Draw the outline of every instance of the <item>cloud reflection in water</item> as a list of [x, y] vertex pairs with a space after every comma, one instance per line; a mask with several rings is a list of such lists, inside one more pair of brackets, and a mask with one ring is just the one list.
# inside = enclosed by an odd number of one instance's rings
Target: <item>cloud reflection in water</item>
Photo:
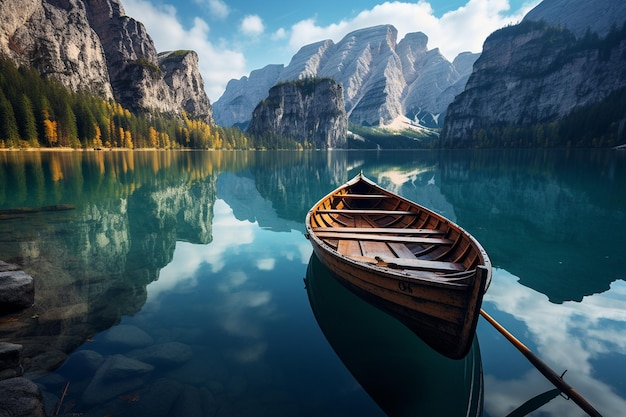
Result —
[[[495, 307], [499, 312], [493, 315], [508, 328], [518, 328], [521, 321], [524, 327], [523, 333], [512, 332], [558, 374], [566, 370], [565, 380], [605, 415], [620, 415], [626, 407], [626, 402], [609, 382], [597, 379], [593, 372], [602, 356], [614, 352], [622, 352], [621, 359], [626, 361], [626, 340], [623, 336], [626, 325], [626, 282], [619, 280], [613, 282], [609, 291], [584, 297], [581, 303], [570, 301], [559, 304], [550, 303], [548, 298], [529, 288], [519, 285], [517, 277], [502, 269], [494, 269], [493, 281], [485, 297], [483, 307], [488, 312]], [[501, 380], [497, 375], [485, 374], [486, 398], [486, 408], [490, 415], [506, 415], [528, 398], [550, 388], [550, 384], [536, 371], [532, 369], [515, 379]], [[552, 401], [541, 409], [550, 416], [572, 415], [572, 406], [563, 401]], [[507, 313], [514, 318], [507, 317], [501, 313]], [[587, 415], [580, 409], [580, 416]], [[519, 354], [520, 361], [526, 360]]]
[[260, 360], [267, 351], [268, 345], [266, 331], [268, 323], [280, 317], [271, 286], [259, 285], [256, 272], [273, 274], [279, 262], [286, 260], [307, 263], [311, 253], [310, 246], [300, 232], [282, 233], [277, 238], [277, 233], [260, 227], [256, 221], [237, 220], [231, 207], [223, 200], [215, 201], [211, 243], [206, 245], [178, 242], [171, 262], [160, 271], [159, 279], [147, 286], [148, 300], [143, 310], [159, 310], [162, 301], [171, 294], [206, 293], [206, 304], [193, 306], [179, 306], [204, 317], [207, 322], [213, 321], [227, 338], [232, 338], [227, 354], [237, 362], [248, 363]]

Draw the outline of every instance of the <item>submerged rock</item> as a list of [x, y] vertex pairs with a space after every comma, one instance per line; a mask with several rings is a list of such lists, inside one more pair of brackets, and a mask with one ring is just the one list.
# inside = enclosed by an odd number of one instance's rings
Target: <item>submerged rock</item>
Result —
[[132, 351], [128, 353], [129, 357], [154, 365], [172, 365], [181, 364], [190, 360], [193, 354], [192, 349], [187, 345], [177, 342], [169, 342], [161, 344], [154, 345], [146, 348]]
[[184, 388], [183, 384], [177, 381], [170, 379], [159, 379], [149, 385], [136, 388], [123, 394], [118, 395], [105, 402], [100, 403], [92, 409], [85, 413], [85, 417], [100, 417], [104, 415], [121, 416], [147, 416], [154, 417], [187, 416], [218, 415], [214, 412], [201, 414], [191, 414], [199, 411], [200, 407], [187, 404], [183, 404], [180, 406], [175, 406], [176, 402]]
[[98, 369], [94, 377], [86, 389], [83, 394], [83, 401], [87, 404], [96, 404], [101, 403], [121, 395], [131, 392], [140, 388], [144, 385], [144, 377], [154, 369], [152, 365], [118, 354], [107, 359]]
[[24, 272], [10, 265], [3, 262], [2, 268], [6, 270], [0, 270], [0, 314], [4, 314], [24, 309], [33, 305], [34, 301], [34, 281], [32, 277]]
[[104, 361], [104, 357], [100, 353], [89, 350], [82, 350], [71, 355], [59, 371], [63, 375], [71, 379], [81, 379], [93, 375]]
[[137, 348], [142, 348], [151, 345], [154, 341], [152, 337], [140, 328], [130, 325], [120, 325], [113, 327], [103, 336], [106, 343], [113, 345], [117, 347], [130, 349]]
[[22, 375], [22, 369], [20, 363], [20, 354], [22, 349], [22, 345], [9, 343], [0, 343], [0, 380], [2, 380], [17, 377]]
[[0, 381], [0, 416], [15, 416], [44, 417], [45, 415], [42, 394], [38, 386], [27, 378], [19, 377]]

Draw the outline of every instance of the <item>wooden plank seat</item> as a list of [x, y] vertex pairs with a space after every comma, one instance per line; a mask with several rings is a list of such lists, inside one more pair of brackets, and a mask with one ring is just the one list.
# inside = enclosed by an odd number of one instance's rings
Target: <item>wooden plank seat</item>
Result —
[[422, 229], [400, 228], [388, 228], [366, 227], [317, 227], [312, 230], [317, 233], [320, 232], [353, 233], [359, 233], [390, 234], [395, 234], [418, 235], [429, 234], [437, 235], [446, 233], [445, 231], [436, 229]]
[[386, 262], [391, 267], [397, 267], [403, 269], [416, 269], [432, 271], [452, 272], [455, 271], [461, 272], [466, 270], [465, 266], [460, 263], [437, 261], [415, 259], [397, 258], [381, 258], [381, 261]]
[[321, 209], [316, 211], [316, 213], [327, 214], [339, 214], [362, 215], [418, 215], [421, 213], [411, 211], [389, 210], [379, 210], [357, 209]]
[[366, 241], [389, 242], [415, 243], [428, 244], [449, 245], [453, 244], [453, 241], [448, 239], [428, 237], [410, 236], [394, 236], [374, 234], [354, 233], [328, 232], [317, 232], [316, 235], [322, 239], [330, 239], [353, 240]]
[[[383, 257], [379, 256], [375, 257], [367, 256], [351, 256], [349, 257], [355, 260], [372, 264], [383, 264], [384, 266], [402, 269], [437, 272], [457, 273], [462, 272], [471, 272], [466, 270], [463, 264], [450, 262], [413, 259]], [[465, 275], [459, 275], [459, 277], [463, 277]]]
[[391, 198], [390, 196], [383, 194], [345, 194], [341, 195], [336, 195], [332, 197], [335, 198], [339, 198], [358, 199], [370, 199], [374, 198], [378, 199]]
[[415, 257], [414, 253], [403, 243], [392, 242], [388, 242], [387, 244], [390, 248], [396, 257], [401, 258], [414, 259]]

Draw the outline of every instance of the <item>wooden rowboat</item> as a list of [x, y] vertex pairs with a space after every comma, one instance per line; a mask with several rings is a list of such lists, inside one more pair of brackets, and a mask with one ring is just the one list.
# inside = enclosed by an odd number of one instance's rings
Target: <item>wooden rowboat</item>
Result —
[[455, 223], [413, 202], [381, 188], [361, 173], [320, 200], [307, 214], [305, 225], [315, 253], [322, 263], [337, 276], [342, 283], [368, 301], [396, 317], [436, 351], [450, 358], [459, 359], [467, 354], [472, 344], [484, 294], [491, 280], [491, 264], [487, 254], [477, 240]]

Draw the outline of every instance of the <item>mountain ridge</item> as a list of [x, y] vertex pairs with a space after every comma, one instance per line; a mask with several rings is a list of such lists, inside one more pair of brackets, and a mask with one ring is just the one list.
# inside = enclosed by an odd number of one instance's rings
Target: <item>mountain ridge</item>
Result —
[[[250, 120], [254, 107], [267, 96], [268, 89], [277, 83], [311, 77], [332, 78], [343, 85], [345, 103], [350, 122], [366, 126], [387, 126], [400, 118], [407, 117], [417, 124], [422, 124], [428, 127], [439, 127], [448, 104], [454, 94], [460, 92], [471, 71], [471, 65], [465, 65], [465, 61], [478, 58], [478, 54], [466, 53], [460, 73], [437, 49], [427, 50], [428, 37], [420, 32], [408, 34], [397, 43], [397, 29], [391, 25], [381, 25], [352, 31], [336, 44], [331, 40], [324, 40], [303, 46], [292, 58], [288, 66], [270, 65], [251, 72], [250, 77], [243, 77], [229, 82], [223, 95], [213, 104], [214, 116], [218, 124], [228, 126], [236, 125], [245, 126]], [[250, 92], [251, 83], [255, 92]]]

